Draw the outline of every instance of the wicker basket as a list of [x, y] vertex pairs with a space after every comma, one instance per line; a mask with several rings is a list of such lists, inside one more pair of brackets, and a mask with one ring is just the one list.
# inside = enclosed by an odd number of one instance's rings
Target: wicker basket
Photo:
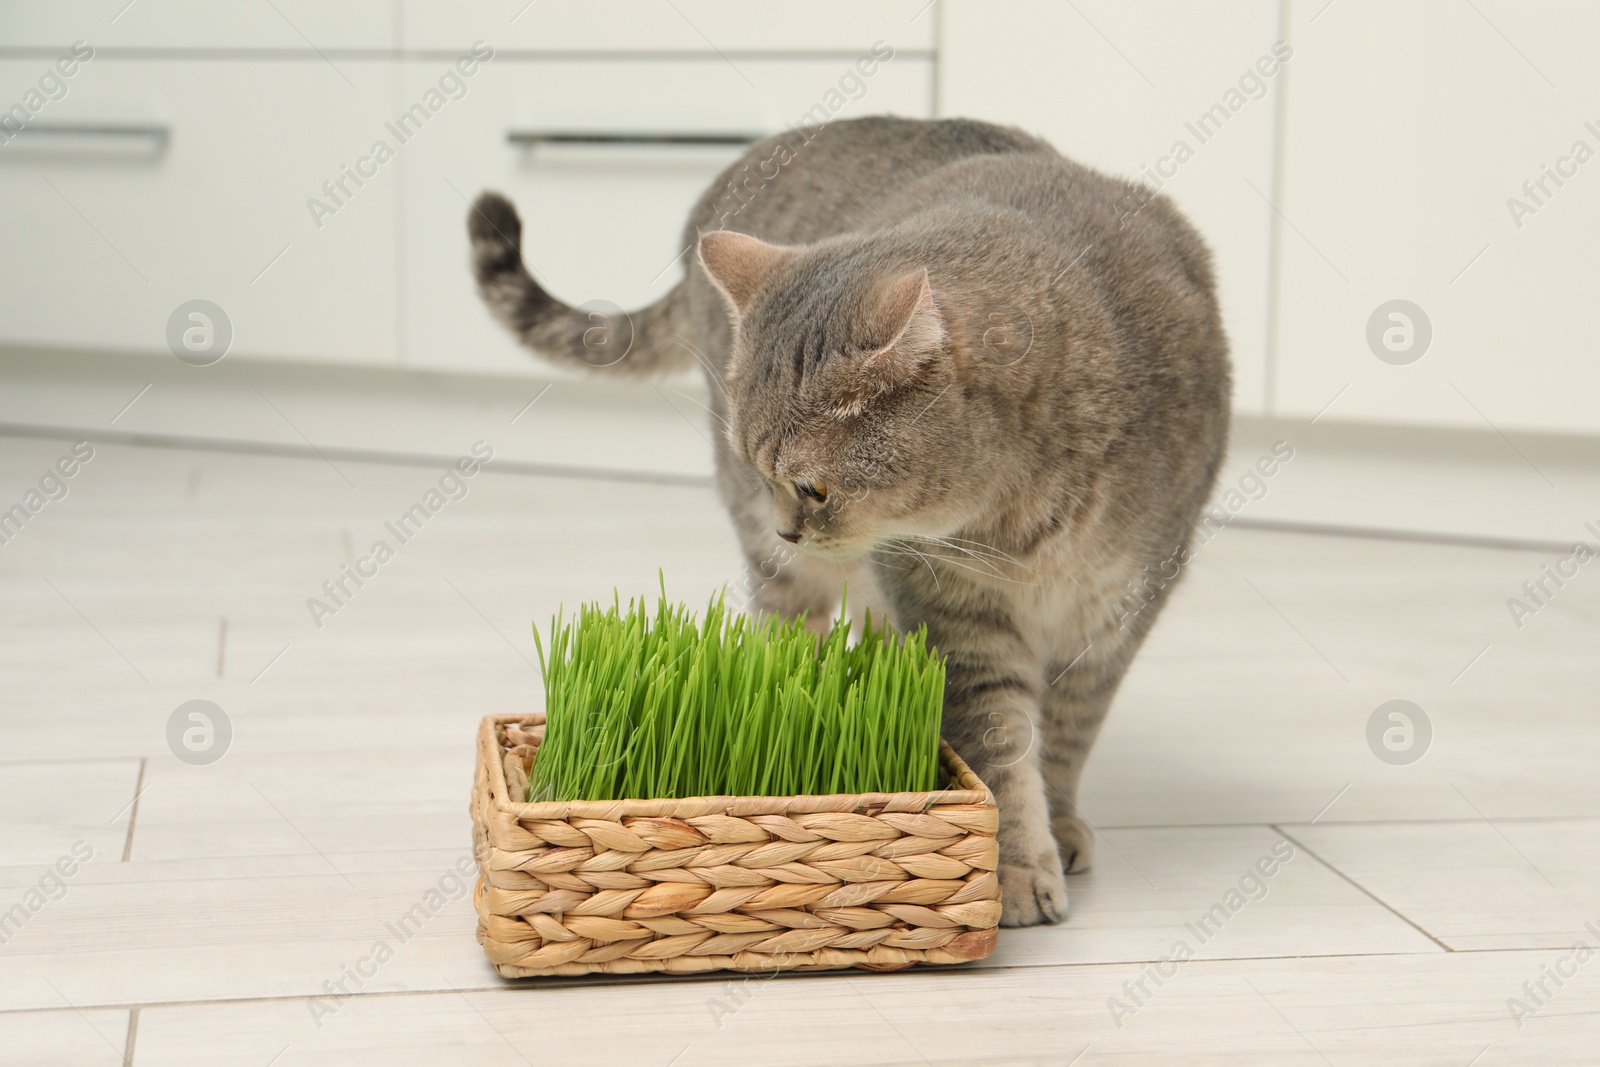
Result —
[[952, 786], [938, 792], [782, 797], [739, 797], [524, 803], [528, 770], [544, 729], [542, 716], [491, 716], [482, 720], [472, 806], [479, 879], [475, 896], [479, 940], [500, 974], [510, 977], [604, 973], [813, 970], [848, 968], [889, 971], [920, 964], [955, 964], [986, 957], [994, 948], [1000, 912], [994, 796], [943, 741], [942, 771]]

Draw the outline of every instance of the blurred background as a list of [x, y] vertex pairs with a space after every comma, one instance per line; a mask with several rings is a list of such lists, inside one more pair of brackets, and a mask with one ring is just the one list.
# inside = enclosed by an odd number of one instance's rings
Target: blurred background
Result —
[[[1161, 187], [1194, 219], [1215, 250], [1236, 368], [1235, 406], [1247, 452], [1289, 434], [1326, 452], [1250, 507], [1249, 519], [1564, 541], [1580, 533], [1572, 509], [1591, 489], [1600, 379], [1590, 314], [1600, 193], [1586, 163], [1600, 146], [1595, 73], [1582, 57], [1600, 27], [1593, 5], [1259, 0], [1222, 5], [874, 2], [778, 6], [723, 3], [390, 2], [78, 2], [1, 6], [0, 240], [10, 252], [0, 264], [1, 421], [8, 425], [307, 446], [437, 452], [478, 397], [517, 394], [554, 376], [485, 315], [466, 272], [465, 209], [480, 189], [500, 189], [522, 206], [530, 264], [563, 299], [643, 306], [682, 276], [685, 210], [747, 139], [803, 123], [871, 113], [974, 117], [1021, 126], [1091, 165]], [[531, 420], [504, 449], [546, 463], [705, 476], [706, 446], [654, 390], [599, 378], [566, 389], [603, 406], [631, 406], [630, 434], [570, 435], [563, 419]], [[199, 370], [172, 358], [197, 299], [214, 306], [222, 363]], [[295, 397], [280, 413], [242, 382], [251, 376]]]
[[[6, 1063], [273, 1063], [530, 1062], [797, 1064], [1069, 1062], [1123, 1052], [1127, 1062], [1404, 1063], [1590, 1063], [1600, 990], [1591, 974], [1531, 1021], [1506, 1007], [1600, 916], [1599, 688], [1600, 376], [1594, 305], [1600, 286], [1600, 5], [1580, 0], [1007, 0], [827, 0], [790, 4], [697, 0], [0, 0], [0, 1025]], [[350, 999], [322, 1000], [383, 931], [469, 856], [467, 801], [478, 717], [543, 706], [529, 623], [592, 598], [667, 593], [697, 604], [743, 575], [730, 525], [712, 487], [707, 385], [692, 373], [652, 382], [560, 373], [516, 346], [479, 303], [468, 268], [467, 204], [486, 187], [517, 202], [528, 263], [558, 298], [636, 309], [683, 277], [687, 208], [748, 141], [790, 127], [876, 114], [989, 119], [1044, 136], [1064, 154], [1170, 194], [1213, 247], [1234, 364], [1234, 436], [1199, 552], [1124, 684], [1084, 779], [1082, 811], [1100, 832], [1095, 869], [1073, 879], [1066, 925], [1004, 934], [991, 961], [956, 973], [773, 981], [731, 1022], [715, 1014], [706, 984], [615, 985], [504, 989], [475, 944], [472, 900], [458, 893]], [[1304, 854], [1136, 1020], [1105, 1009], [1284, 837]], [[59, 895], [32, 892], [54, 865], [87, 852]], [[427, 526], [402, 538], [392, 524], [422, 504]]]

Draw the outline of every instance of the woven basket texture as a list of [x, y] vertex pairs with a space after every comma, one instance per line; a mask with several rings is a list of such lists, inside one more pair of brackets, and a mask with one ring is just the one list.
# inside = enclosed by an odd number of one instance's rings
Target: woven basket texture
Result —
[[942, 776], [949, 786], [935, 792], [777, 797], [716, 797], [525, 803], [529, 766], [543, 734], [545, 716], [489, 716], [482, 721], [472, 803], [479, 880], [475, 894], [479, 939], [496, 970], [507, 977], [664, 972], [688, 974], [719, 970], [762, 972], [836, 969], [899, 970], [919, 964], [957, 964], [992, 953], [1000, 912], [994, 796], [947, 744], [941, 742]]

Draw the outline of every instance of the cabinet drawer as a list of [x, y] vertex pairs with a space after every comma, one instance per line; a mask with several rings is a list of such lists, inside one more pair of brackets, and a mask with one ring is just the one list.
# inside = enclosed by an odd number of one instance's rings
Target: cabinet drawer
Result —
[[[262, 63], [101, 59], [82, 65], [64, 98], [44, 106], [24, 131], [0, 146], [0, 246], [0, 288], [6, 295], [0, 342], [165, 352], [168, 319], [179, 305], [198, 298], [218, 304], [232, 322], [232, 353], [362, 363], [394, 361], [397, 180], [393, 162], [356, 190], [337, 213], [314, 222], [307, 202], [367, 151], [393, 116], [393, 67], [385, 62], [341, 61], [342, 77], [319, 59]], [[16, 99], [44, 70], [43, 59], [0, 61], [0, 99]], [[93, 128], [81, 137], [61, 132], [74, 124]]]
[[[845, 59], [753, 59], [740, 62], [744, 75], [719, 60], [495, 60], [477, 72], [468, 94], [424, 129], [407, 152], [407, 362], [420, 367], [549, 373], [492, 321], [478, 298], [469, 272], [466, 222], [469, 200], [488, 187], [514, 199], [524, 220], [524, 258], [555, 295], [573, 304], [601, 298], [631, 310], [657, 299], [682, 277], [684, 248], [679, 242], [689, 209], [719, 171], [744, 151], [740, 145], [512, 143], [516, 133], [727, 135], [775, 133], [824, 99], [854, 67]], [[897, 57], [877, 67], [857, 99], [846, 102], [835, 117], [887, 112], [916, 117], [929, 115], [930, 62]], [[419, 98], [444, 70], [441, 64], [415, 60], [407, 65], [405, 99]]]
[[394, 5], [388, 0], [273, 0], [272, 4], [184, 0], [51, 0], [47, 3], [7, 3], [0, 6], [0, 45], [7, 47], [61, 48], [82, 39], [101, 51], [124, 48], [293, 50], [315, 56], [317, 49], [388, 49], [394, 47]]
[[404, 7], [404, 39], [407, 49], [463, 48], [482, 38], [501, 51], [658, 52], [724, 53], [833, 51], [862, 52], [881, 39], [899, 51], [916, 52], [932, 49], [934, 17], [927, 0], [814, 0], [808, 3], [743, 3], [736, 0], [542, 0], [472, 0], [450, 3], [409, 0]]

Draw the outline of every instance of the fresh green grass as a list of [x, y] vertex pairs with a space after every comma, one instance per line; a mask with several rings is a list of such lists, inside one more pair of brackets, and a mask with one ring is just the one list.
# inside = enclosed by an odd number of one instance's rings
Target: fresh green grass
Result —
[[664, 589], [652, 617], [643, 601], [583, 606], [575, 620], [552, 619], [547, 645], [533, 629], [545, 680], [547, 723], [529, 783], [528, 800], [596, 800], [714, 795], [791, 795], [934, 790], [936, 784], [938, 739], [945, 675], [944, 659], [927, 646], [925, 628], [901, 637], [868, 621], [860, 642], [848, 646], [849, 625], [841, 618], [823, 638], [795, 620], [756, 623], [714, 599], [700, 622], [683, 605], [668, 605]]

